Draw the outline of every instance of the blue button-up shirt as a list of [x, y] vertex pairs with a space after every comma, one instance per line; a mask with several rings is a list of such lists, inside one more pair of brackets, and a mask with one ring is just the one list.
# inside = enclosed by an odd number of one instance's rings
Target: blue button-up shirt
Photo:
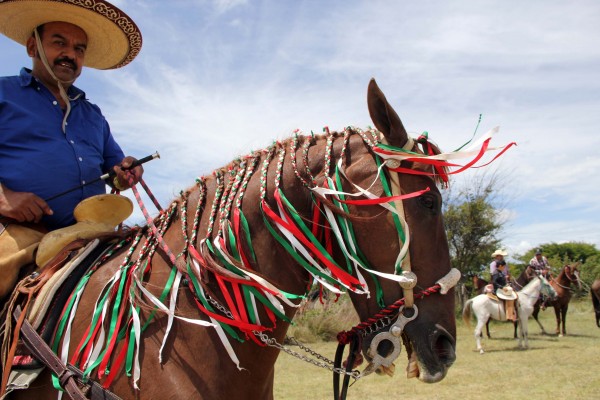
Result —
[[[31, 75], [31, 71], [23, 68], [18, 76], [0, 77], [0, 180], [10, 191], [31, 192], [44, 199], [95, 179], [107, 172], [125, 157], [112, 135], [108, 124], [98, 107], [85, 99], [85, 93], [72, 85], [68, 91], [69, 98], [77, 98], [71, 101], [72, 108], [67, 121], [66, 133], [61, 129], [64, 113], [58, 102], [48, 89]], [[102, 180], [48, 202], [55, 215], [44, 217], [43, 221], [50, 230], [74, 224], [73, 210], [80, 201], [94, 195], [106, 193], [106, 186]]]

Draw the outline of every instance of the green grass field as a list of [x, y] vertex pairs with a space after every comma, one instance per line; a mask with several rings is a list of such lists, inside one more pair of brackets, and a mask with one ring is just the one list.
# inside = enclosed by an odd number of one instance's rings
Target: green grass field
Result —
[[[543, 336], [534, 320], [529, 321], [529, 350], [519, 350], [517, 341], [513, 339], [512, 324], [494, 322], [490, 327], [493, 340], [483, 339], [483, 345], [486, 353], [482, 355], [477, 352], [473, 332], [475, 321], [468, 328], [461, 320], [457, 322], [457, 359], [444, 381], [434, 384], [427, 384], [405, 377], [406, 355], [404, 348], [398, 360], [394, 377], [370, 375], [359, 381], [349, 388], [348, 400], [381, 399], [458, 399], [462, 400], [499, 399], [600, 399], [600, 329], [596, 325], [590, 298], [585, 298], [571, 303], [567, 318], [567, 336], [561, 338], [554, 335]], [[316, 400], [332, 398], [332, 374], [328, 371], [299, 360], [287, 354], [281, 354], [276, 366], [275, 389], [275, 398], [281, 400], [309, 399]], [[333, 360], [337, 343], [320, 341], [309, 344], [312, 349]], [[541, 320], [547, 332], [555, 332], [555, 320], [553, 308], [541, 313]]]

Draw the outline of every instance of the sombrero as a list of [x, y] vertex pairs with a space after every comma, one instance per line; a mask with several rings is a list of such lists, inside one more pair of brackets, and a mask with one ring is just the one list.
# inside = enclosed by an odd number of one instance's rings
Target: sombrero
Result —
[[499, 288], [496, 292], [497, 297], [506, 300], [514, 300], [518, 298], [517, 294], [513, 289], [513, 288], [509, 286], [506, 286], [502, 288]]
[[492, 253], [491, 257], [493, 258], [497, 256], [498, 255], [507, 256], [508, 253], [506, 251], [499, 249], [498, 249]]
[[45, 23], [58, 21], [71, 23], [81, 28], [86, 32], [88, 39], [84, 65], [88, 67], [99, 69], [110, 69], [122, 67], [132, 61], [140, 51], [142, 44], [142, 37], [138, 28], [131, 18], [122, 11], [108, 2], [100, 0], [0, 0], [0, 32], [6, 36], [25, 46], [28, 39], [36, 27]]
[[133, 212], [133, 204], [129, 198], [123, 196], [112, 194], [104, 194], [90, 197], [84, 200], [77, 205], [74, 211], [74, 216], [77, 222], [73, 225], [53, 231], [45, 235], [41, 241], [38, 248], [36, 258], [36, 264], [41, 268], [56, 255], [62, 249], [67, 245], [77, 239], [89, 239], [97, 237], [103, 234], [114, 232], [116, 226], [125, 220]]

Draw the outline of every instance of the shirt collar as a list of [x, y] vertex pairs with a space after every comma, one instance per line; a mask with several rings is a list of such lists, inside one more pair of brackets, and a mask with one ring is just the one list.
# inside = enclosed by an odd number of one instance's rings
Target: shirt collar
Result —
[[[32, 86], [36, 84], [42, 85], [35, 77], [34, 78], [30, 69], [23, 67], [20, 71], [19, 79], [22, 87]], [[76, 98], [85, 99], [86, 97], [85, 92], [76, 87], [72, 85], [67, 91], [68, 96], [71, 98]]]

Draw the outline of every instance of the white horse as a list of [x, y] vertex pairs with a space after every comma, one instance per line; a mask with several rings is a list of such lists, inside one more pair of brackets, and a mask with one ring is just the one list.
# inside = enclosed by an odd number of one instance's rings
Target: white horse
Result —
[[[517, 310], [518, 320], [518, 324], [520, 328], [519, 343], [519, 347], [528, 348], [528, 320], [534, 311], [534, 306], [540, 295], [540, 293], [551, 298], [556, 298], [556, 292], [544, 277], [540, 275], [536, 275], [533, 279], [518, 292], [518, 305]], [[482, 355], [484, 351], [481, 345], [482, 328], [490, 318], [500, 321], [506, 321], [506, 316], [503, 302], [494, 300], [489, 297], [485, 293], [467, 301], [464, 306], [463, 313], [463, 321], [469, 325], [472, 312], [477, 318], [477, 325], [474, 332], [478, 349]]]

